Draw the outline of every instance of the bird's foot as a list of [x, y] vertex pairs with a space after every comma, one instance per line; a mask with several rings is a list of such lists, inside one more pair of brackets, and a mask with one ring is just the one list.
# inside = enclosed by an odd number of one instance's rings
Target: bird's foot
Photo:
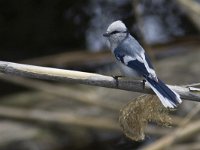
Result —
[[145, 81], [144, 78], [142, 82], [143, 89], [144, 91], [145, 87], [146, 79]]
[[119, 83], [118, 79], [122, 77], [125, 77], [123, 76], [114, 76], [116, 75], [112, 76], [115, 80], [116, 82], [116, 86], [118, 89]]

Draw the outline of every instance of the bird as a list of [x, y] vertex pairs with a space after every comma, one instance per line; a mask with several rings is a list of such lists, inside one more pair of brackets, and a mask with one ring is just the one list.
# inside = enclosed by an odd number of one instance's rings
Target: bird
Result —
[[139, 43], [129, 32], [126, 26], [121, 20], [118, 20], [113, 22], [108, 26], [107, 30], [103, 35], [109, 42], [111, 51], [114, 56], [117, 63], [120, 67], [121, 72], [127, 77], [142, 77], [144, 80], [150, 87], [155, 93], [158, 97], [163, 105], [167, 108], [176, 108], [182, 101], [179, 94], [175, 92], [175, 91], [171, 89], [161, 80], [157, 77], [156, 73], [152, 64], [150, 58], [143, 48]]

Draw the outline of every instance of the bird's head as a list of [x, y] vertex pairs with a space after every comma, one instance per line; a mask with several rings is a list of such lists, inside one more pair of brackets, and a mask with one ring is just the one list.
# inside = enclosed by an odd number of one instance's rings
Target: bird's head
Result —
[[117, 45], [123, 40], [127, 37], [128, 33], [128, 31], [125, 25], [122, 21], [118, 20], [119, 21], [116, 21], [110, 24], [107, 29], [106, 33], [103, 34], [104, 37], [108, 38], [109, 41], [112, 48], [115, 44], [115, 46]]

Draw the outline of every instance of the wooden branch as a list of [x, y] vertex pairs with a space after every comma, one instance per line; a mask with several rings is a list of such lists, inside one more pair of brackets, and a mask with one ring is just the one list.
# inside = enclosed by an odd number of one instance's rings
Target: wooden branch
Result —
[[68, 111], [64, 112], [53, 112], [42, 110], [27, 109], [19, 108], [15, 108], [3, 106], [0, 106], [0, 117], [9, 119], [14, 120], [20, 121], [31, 122], [42, 124], [57, 124], [66, 126], [67, 124], [72, 125], [87, 127], [91, 128], [111, 130], [117, 131], [120, 129], [119, 128], [118, 124], [114, 121], [110, 119], [82, 116], [72, 113]]
[[189, 18], [198, 28], [200, 30], [200, 6], [199, 2], [198, 2], [194, 0], [176, 0], [176, 1], [179, 5], [185, 12], [186, 14]]
[[185, 87], [196, 87], [200, 86], [200, 83], [192, 83], [194, 84], [185, 85]]
[[[96, 64], [102, 64], [114, 62], [111, 56], [111, 52], [110, 54], [109, 51], [95, 53], [87, 52], [86, 50], [82, 51], [78, 50], [80, 51], [66, 52], [52, 55], [42, 56], [44, 57], [33, 58], [21, 61], [19, 62], [22, 63], [31, 64], [45, 66], [76, 66], [76, 65], [78, 66], [86, 64], [93, 62], [94, 66]], [[87, 58], [89, 57], [90, 59]], [[77, 61], [78, 60], [80, 61]]]
[[62, 97], [67, 100], [68, 99], [77, 101], [88, 104], [93, 105], [97, 107], [100, 107], [105, 108], [110, 110], [119, 111], [121, 105], [117, 102], [115, 104], [109, 105], [109, 103], [106, 103], [102, 102], [100, 97], [97, 96], [96, 95], [94, 99], [93, 93], [88, 94], [85, 94], [85, 91], [81, 91], [80, 89], [76, 89], [76, 91], [68, 86], [54, 85], [51, 84], [43, 81], [38, 81], [31, 79], [24, 78], [20, 77], [3, 74], [0, 73], [0, 80], [3, 80], [15, 84], [29, 88], [34, 89], [45, 92], [46, 93], [57, 96], [58, 97]]
[[[41, 67], [37, 66], [20, 64], [2, 61], [0, 61], [0, 72], [8, 74], [16, 75], [26, 77], [42, 79], [49, 80], [54, 80], [58, 81], [76, 83], [89, 85], [105, 87], [130, 91], [152, 94], [154, 93], [149, 86], [145, 85], [145, 87], [143, 90], [143, 85], [142, 81], [128, 80], [124, 78], [119, 78], [118, 83], [118, 85], [116, 81], [113, 77], [97, 74], [92, 73], [88, 73], [77, 71], [58, 69], [46, 67]], [[175, 91], [180, 94], [181, 98], [184, 99], [195, 101], [199, 101], [200, 103], [200, 94], [196, 94], [199, 93], [199, 89], [195, 88], [176, 86], [169, 86]]]
[[[61, 112], [54, 112], [43, 110], [27, 109], [21, 108], [17, 108], [2, 106], [0, 106], [0, 116], [1, 118], [5, 118], [10, 120], [14, 120], [22, 122], [31, 122], [31, 124], [45, 125], [49, 126], [49, 124], [53, 125], [54, 124], [64, 126], [68, 125], [85, 127], [86, 128], [90, 128], [102, 130], [107, 130], [116, 132], [120, 132], [120, 128], [118, 124], [117, 125], [117, 120], [106, 118], [101, 118], [91, 117], [75, 114], [69, 111]], [[156, 129], [149, 126], [146, 130], [146, 133], [156, 135], [158, 136], [163, 135], [168, 133], [172, 130], [171, 129], [163, 128], [156, 128]]]
[[189, 112], [181, 122], [180, 120], [180, 127], [175, 130], [176, 131], [170, 132], [165, 136], [161, 138], [155, 142], [151, 144], [144, 148], [145, 149], [146, 147], [146, 150], [155, 150], [166, 149], [164, 148], [169, 147], [173, 144], [177, 142], [184, 141], [182, 140], [188, 139], [193, 136], [194, 136], [199, 133], [200, 129], [200, 121], [192, 122], [192, 118], [198, 114], [200, 110], [200, 104], [199, 104]]
[[175, 143], [182, 141], [186, 139], [189, 139], [194, 136], [198, 134], [199, 134], [200, 130], [200, 121], [198, 120], [199, 121], [192, 122], [187, 125], [188, 126], [181, 127], [172, 132], [159, 140], [154, 143], [151, 144], [147, 146], [142, 148], [144, 150], [159, 150], [164, 149]]
[[180, 144], [170, 147], [169, 149], [176, 150], [199, 150], [200, 146], [200, 144], [198, 141], [194, 143], [190, 143]]

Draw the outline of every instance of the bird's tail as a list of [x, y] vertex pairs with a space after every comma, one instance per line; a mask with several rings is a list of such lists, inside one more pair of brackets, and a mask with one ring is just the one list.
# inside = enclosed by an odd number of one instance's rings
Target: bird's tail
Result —
[[180, 99], [180, 95], [176, 93], [176, 92], [172, 90], [159, 79], [158, 78], [158, 82], [148, 77], [146, 78], [148, 85], [149, 83], [149, 85], [159, 98], [164, 106], [167, 108], [171, 108], [178, 107], [176, 106], [183, 101]]

